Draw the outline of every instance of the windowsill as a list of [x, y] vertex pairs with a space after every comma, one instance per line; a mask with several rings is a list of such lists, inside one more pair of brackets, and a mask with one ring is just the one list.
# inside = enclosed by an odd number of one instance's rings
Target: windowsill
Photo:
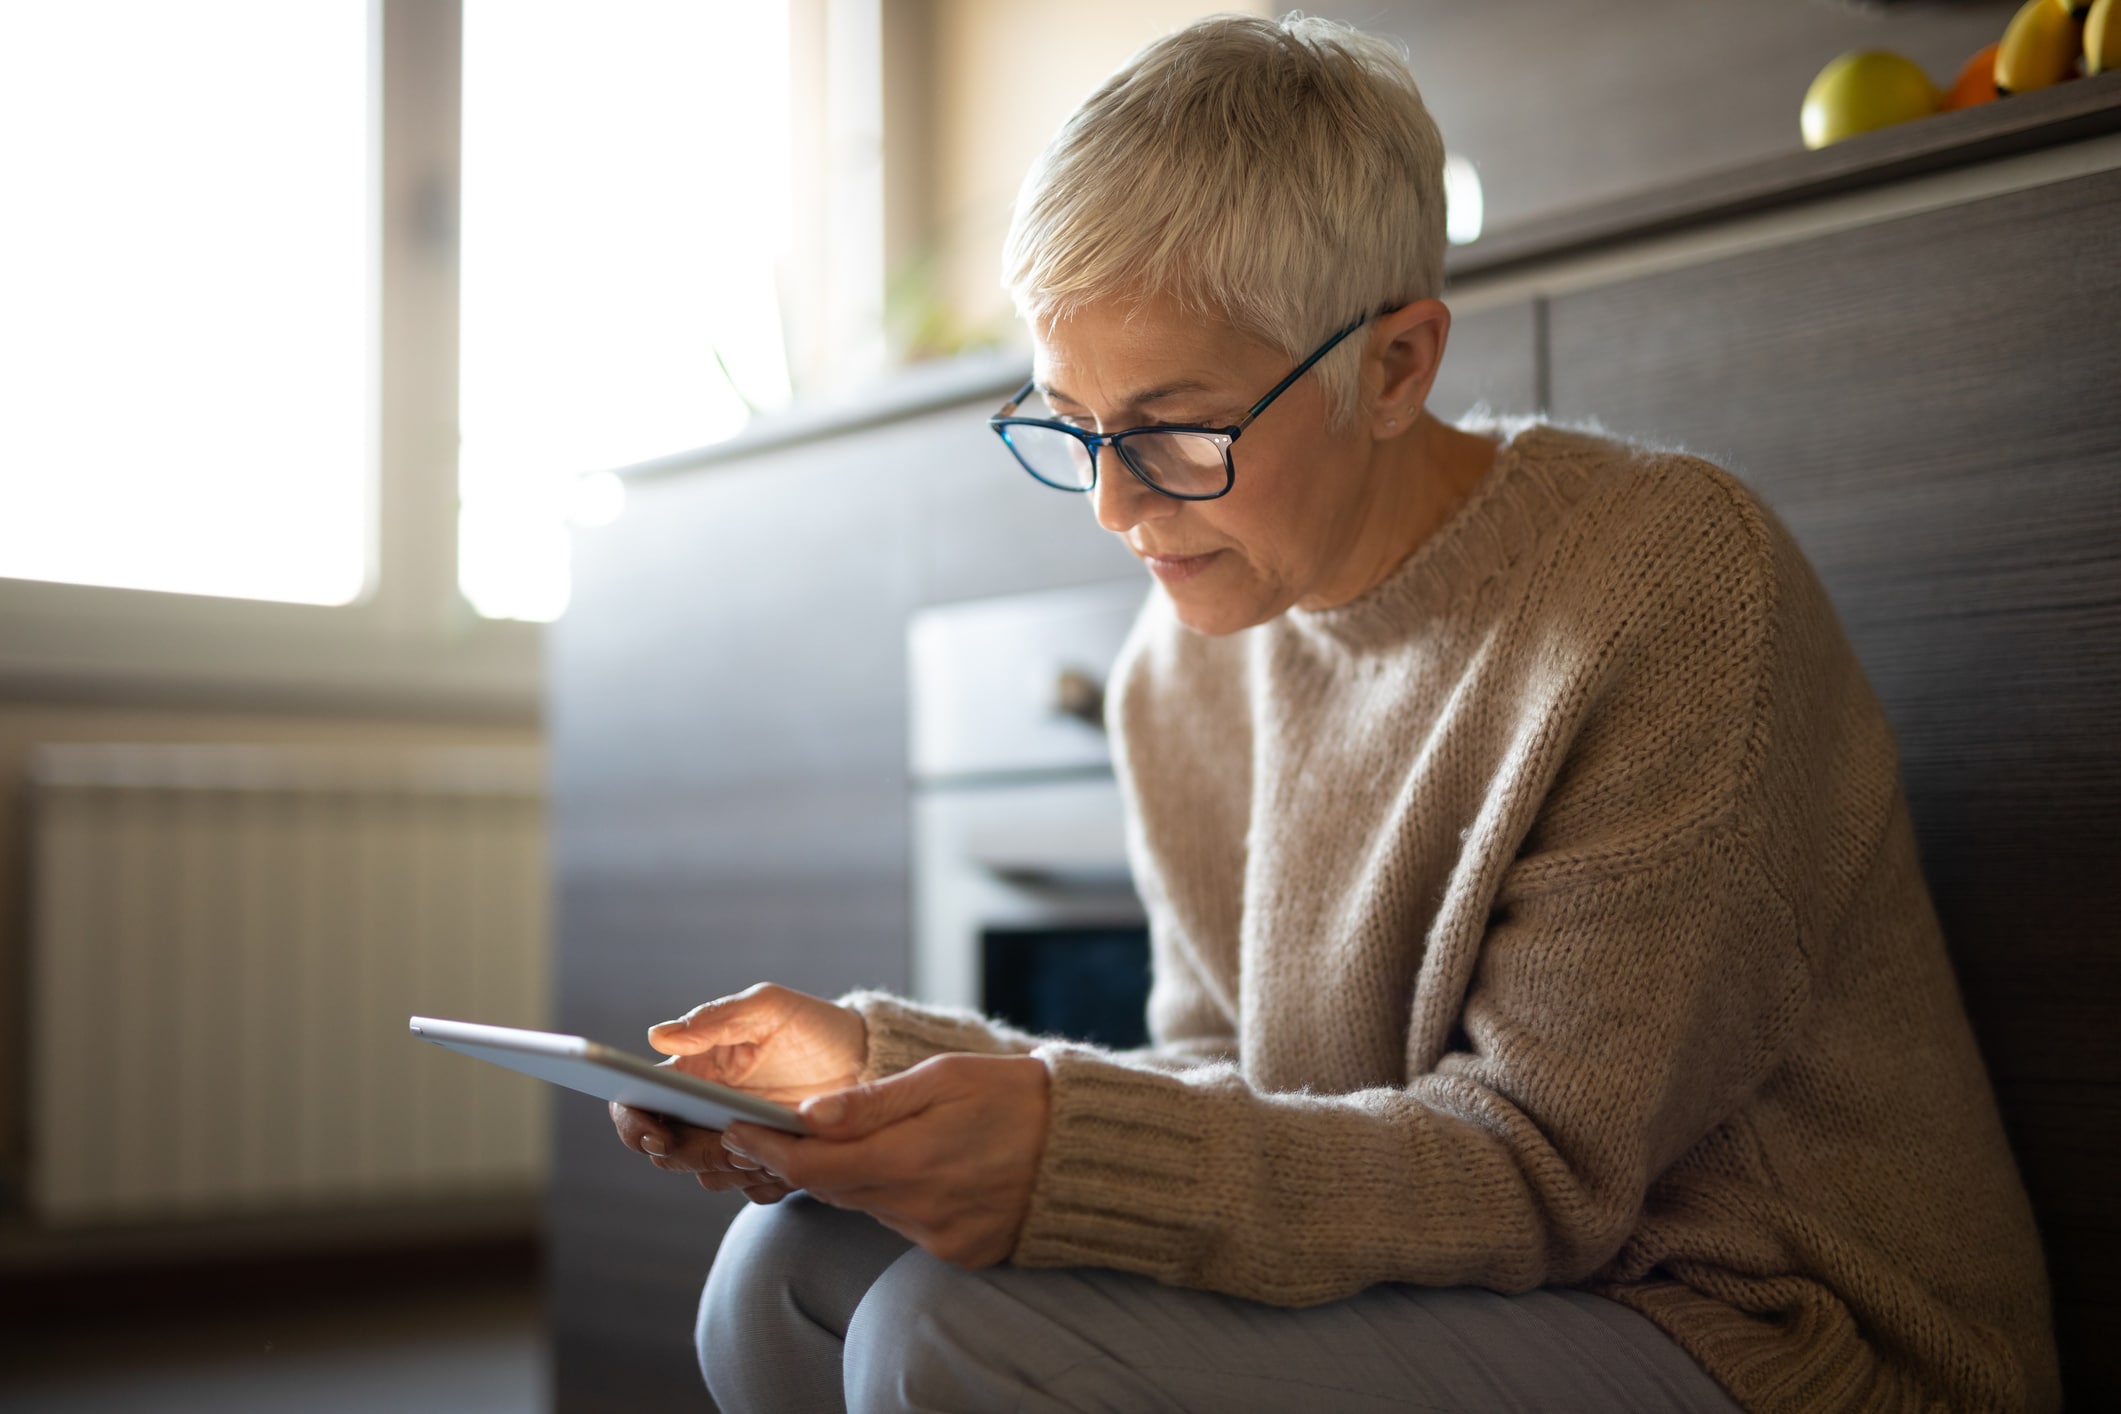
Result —
[[333, 608], [0, 578], [0, 699], [346, 712], [364, 715], [432, 715], [527, 723], [539, 718], [542, 683], [542, 625], [482, 619], [459, 599], [446, 612], [423, 615], [381, 599]]

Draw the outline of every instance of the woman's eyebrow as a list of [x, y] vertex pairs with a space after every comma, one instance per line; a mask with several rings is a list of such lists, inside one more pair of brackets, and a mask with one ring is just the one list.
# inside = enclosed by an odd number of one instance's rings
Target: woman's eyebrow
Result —
[[[1119, 405], [1123, 408], [1137, 409], [1180, 396], [1217, 392], [1208, 384], [1194, 379], [1182, 379], [1150, 388], [1134, 394]], [[1063, 401], [1078, 407], [1087, 407], [1062, 390], [1043, 383], [1034, 383], [1037, 390], [1049, 401]]]

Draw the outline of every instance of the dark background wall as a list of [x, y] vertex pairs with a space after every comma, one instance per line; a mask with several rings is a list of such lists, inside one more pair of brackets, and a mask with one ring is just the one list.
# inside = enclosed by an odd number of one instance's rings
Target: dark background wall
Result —
[[[559, 1028], [623, 1043], [690, 1006], [768, 979], [828, 997], [864, 985], [906, 990], [910, 974], [910, 795], [907, 782], [906, 624], [917, 606], [1141, 574], [1130, 555], [1096, 526], [1083, 500], [1040, 487], [1014, 469], [984, 423], [1014, 382], [942, 411], [635, 484], [620, 522], [577, 539], [575, 603], [552, 636], [549, 719], [554, 765]], [[599, 1104], [560, 1095], [548, 1225], [557, 1407], [570, 1413], [703, 1403], [689, 1339], [692, 1307], [722, 1232], [742, 1201], [702, 1192], [687, 1177], [657, 1171], [618, 1145]]]
[[1309, 11], [1399, 39], [1409, 46], [1413, 72], [1451, 150], [1471, 158], [1482, 175], [1488, 231], [1800, 149], [1799, 112], [1804, 92], [1817, 72], [1844, 50], [1877, 48], [1899, 52], [1923, 65], [1938, 85], [1949, 85], [1967, 56], [2001, 37], [2018, 0], [1983, 0], [1862, 6], [1831, 0], [1517, 0], [1513, 3], [1466, 4], [1461, 0], [1372, 0], [1306, 7]]

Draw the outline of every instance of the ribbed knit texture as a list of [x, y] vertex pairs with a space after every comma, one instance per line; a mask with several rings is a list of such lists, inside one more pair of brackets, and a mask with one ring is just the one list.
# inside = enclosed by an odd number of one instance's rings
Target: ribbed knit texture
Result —
[[1732, 476], [1709, 463], [1536, 422], [1485, 429], [1505, 440], [1488, 475], [1399, 569], [1357, 602], [1214, 639], [1185, 630], [1153, 594], [1116, 671], [1108, 711], [1155, 962], [1149, 1052], [1115, 1053], [1027, 1036], [967, 1015], [860, 992], [874, 1078], [945, 1050], [1032, 1052], [1051, 1069], [1051, 1124], [1016, 1264], [1104, 1266], [1291, 1307], [1335, 1300], [1382, 1280], [1494, 1288], [1578, 1285], [1631, 1306], [1662, 1327], [1750, 1410], [2054, 1410], [2060, 1392], [2040, 1248], [1920, 871], [1891, 731], [1816, 577], [1785, 528]]

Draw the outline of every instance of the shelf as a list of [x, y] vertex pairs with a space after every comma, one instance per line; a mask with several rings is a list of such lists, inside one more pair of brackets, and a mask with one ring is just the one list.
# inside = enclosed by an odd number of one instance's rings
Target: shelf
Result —
[[2121, 73], [2111, 73], [1871, 132], [1816, 151], [1802, 150], [1663, 188], [1598, 203], [1494, 233], [1449, 253], [1446, 275], [1453, 281], [1493, 275], [1535, 262], [1583, 252], [1855, 190], [2121, 131]]

